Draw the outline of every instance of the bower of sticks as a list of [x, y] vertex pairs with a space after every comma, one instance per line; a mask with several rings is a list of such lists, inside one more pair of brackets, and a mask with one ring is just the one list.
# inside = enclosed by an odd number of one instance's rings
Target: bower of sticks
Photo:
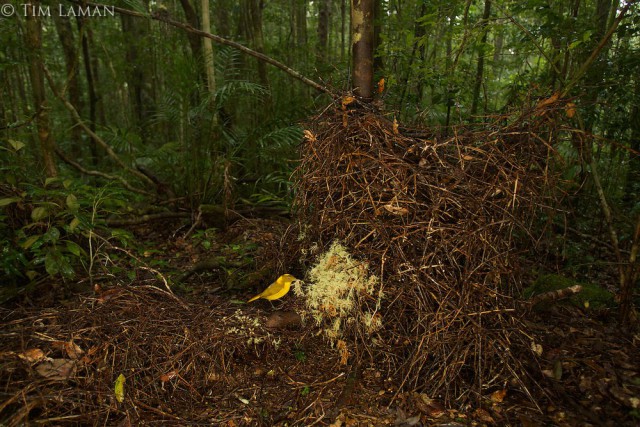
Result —
[[451, 401], [473, 400], [489, 390], [509, 383], [526, 391], [530, 386], [519, 358], [535, 359], [531, 347], [534, 339], [521, 325], [527, 307], [518, 299], [521, 288], [519, 262], [531, 245], [535, 226], [550, 195], [551, 179], [547, 165], [554, 153], [548, 142], [553, 105], [541, 105], [493, 126], [453, 130], [448, 137], [400, 127], [394, 118], [344, 100], [328, 108], [308, 125], [297, 176], [297, 204], [307, 247], [318, 245], [324, 250], [336, 239], [348, 247], [352, 255], [368, 263], [371, 273], [378, 276], [384, 297], [378, 310], [374, 296], [364, 295], [360, 306], [381, 315], [382, 329], [372, 335], [356, 325], [351, 330], [353, 353], [361, 360], [371, 360], [405, 389], [418, 390]]

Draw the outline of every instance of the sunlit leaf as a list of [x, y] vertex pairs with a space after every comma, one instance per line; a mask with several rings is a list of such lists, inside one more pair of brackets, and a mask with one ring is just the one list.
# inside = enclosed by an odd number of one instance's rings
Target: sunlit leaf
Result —
[[49, 177], [45, 179], [44, 187], [46, 187], [50, 184], [56, 182], [60, 180], [60, 178], [56, 177]]
[[78, 202], [77, 197], [73, 194], [69, 194], [66, 199], [66, 204], [69, 209], [73, 211], [77, 211], [79, 209], [80, 205]]
[[48, 274], [52, 276], [57, 275], [60, 271], [59, 257], [56, 251], [49, 251], [45, 257], [45, 269]]
[[40, 235], [33, 235], [28, 238], [23, 242], [22, 242], [20, 246], [24, 249], [28, 249], [42, 236]]
[[116, 400], [121, 403], [124, 401], [125, 392], [124, 390], [124, 386], [126, 379], [126, 377], [122, 374], [120, 374], [116, 380], [114, 389]]
[[11, 139], [8, 139], [8, 141], [6, 141], [10, 144], [14, 151], [18, 151], [25, 147], [25, 143], [23, 143], [23, 142]]
[[0, 207], [3, 207], [22, 200], [20, 197], [9, 197], [11, 198], [6, 198], [0, 199]]
[[44, 207], [35, 207], [31, 213], [31, 216], [32, 220], [36, 221], [40, 221], [48, 216], [48, 212], [46, 208]]
[[69, 229], [71, 232], [75, 231], [75, 230], [80, 223], [80, 220], [76, 217], [77, 218], [73, 218], [69, 225]]
[[80, 257], [83, 251], [81, 247], [77, 244], [75, 242], [67, 241], [66, 244], [67, 250], [74, 255]]

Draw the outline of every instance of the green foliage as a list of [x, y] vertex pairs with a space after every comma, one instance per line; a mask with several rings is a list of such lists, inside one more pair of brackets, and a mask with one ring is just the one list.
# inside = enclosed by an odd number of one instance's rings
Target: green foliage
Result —
[[100, 189], [76, 179], [66, 178], [48, 178], [42, 183], [16, 181], [25, 177], [19, 167], [2, 163], [4, 176], [16, 185], [7, 185], [0, 188], [0, 241], [3, 249], [0, 258], [0, 280], [5, 285], [2, 290], [4, 298], [10, 297], [22, 286], [46, 276], [59, 277], [65, 281], [74, 278], [79, 269], [87, 269], [90, 262], [91, 252], [91, 232], [95, 230], [109, 213], [122, 209], [131, 198], [116, 188], [105, 187]]

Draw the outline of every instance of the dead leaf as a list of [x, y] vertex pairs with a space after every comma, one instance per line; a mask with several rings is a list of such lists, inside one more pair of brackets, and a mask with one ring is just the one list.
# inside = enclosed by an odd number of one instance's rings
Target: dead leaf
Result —
[[378, 93], [382, 93], [385, 89], [385, 80], [386, 79], [382, 78], [378, 81], [377, 87], [378, 85]]
[[45, 359], [46, 357], [44, 353], [41, 349], [36, 348], [32, 348], [18, 354], [19, 358], [29, 363], [36, 363], [41, 361]]
[[169, 381], [174, 378], [178, 375], [177, 371], [174, 370], [162, 375], [161, 374], [160, 381], [164, 383]]
[[409, 214], [409, 210], [406, 208], [389, 204], [385, 205], [383, 205], [383, 208], [389, 212], [395, 215], [405, 215]]
[[501, 389], [503, 390], [498, 390], [492, 393], [490, 397], [491, 401], [495, 403], [501, 403], [504, 399], [507, 393], [507, 389]]
[[341, 359], [340, 363], [343, 365], [346, 365], [348, 360], [349, 354], [349, 353], [346, 342], [342, 340], [338, 340], [338, 341], [336, 346], [340, 353]]
[[565, 112], [568, 118], [573, 118], [576, 112], [575, 104], [571, 102], [570, 102], [566, 104], [565, 108]]
[[356, 98], [352, 96], [347, 95], [343, 97], [341, 101], [342, 109], [346, 111], [346, 107], [351, 104], [356, 100]]
[[393, 126], [393, 133], [396, 135], [400, 134], [399, 133], [399, 125], [397, 120], [398, 119], [394, 117]]
[[537, 356], [541, 356], [543, 352], [543, 347], [539, 344], [536, 343], [532, 341], [531, 344], [531, 349]]
[[423, 393], [416, 394], [414, 397], [416, 401], [416, 405], [419, 410], [431, 418], [438, 418], [445, 414], [445, 409], [443, 405], [439, 402], [431, 398], [427, 395]]
[[310, 143], [314, 143], [317, 142], [317, 139], [313, 132], [309, 130], [304, 130], [303, 134], [304, 134], [305, 139], [307, 139]]
[[474, 160], [475, 158], [471, 156], [467, 155], [463, 155], [462, 158], [463, 160], [468, 161]]
[[494, 420], [489, 413], [489, 412], [482, 408], [479, 408], [475, 410], [474, 415], [476, 418], [483, 422], [494, 424], [495, 422]]
[[80, 358], [85, 352], [76, 344], [72, 341], [65, 342], [61, 341], [57, 341], [52, 343], [53, 347], [63, 352], [67, 356], [71, 359], [76, 360]]
[[64, 380], [68, 379], [75, 374], [77, 367], [77, 361], [66, 359], [52, 359], [39, 364], [36, 368], [36, 372], [43, 377], [52, 380]]
[[105, 303], [105, 302], [118, 296], [124, 292], [122, 289], [118, 288], [113, 288], [115, 289], [110, 289], [99, 293], [97, 300], [98, 303], [101, 304]]

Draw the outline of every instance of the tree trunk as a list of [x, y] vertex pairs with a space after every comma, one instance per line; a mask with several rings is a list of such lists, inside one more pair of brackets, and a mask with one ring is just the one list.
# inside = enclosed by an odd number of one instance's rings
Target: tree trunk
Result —
[[[262, 10], [264, 7], [264, 0], [242, 0], [241, 5], [240, 32], [249, 42], [251, 47], [258, 52], [264, 53], [264, 43], [262, 27]], [[268, 87], [269, 83], [266, 65], [263, 61], [258, 60], [257, 64], [259, 80], [263, 86]]]
[[488, 33], [487, 26], [490, 15], [491, 5], [491, 0], [485, 0], [484, 9], [481, 25], [482, 36], [481, 39], [481, 49], [478, 53], [478, 58], [476, 74], [473, 91], [472, 104], [470, 112], [471, 115], [475, 115], [477, 112], [479, 101], [480, 91], [483, 81], [485, 49], [485, 45], [487, 41]]
[[34, 0], [27, 9], [25, 34], [26, 38], [26, 46], [28, 47], [29, 69], [33, 99], [36, 116], [36, 123], [46, 177], [57, 177], [57, 170], [55, 162], [55, 144], [53, 136], [51, 132], [49, 120], [49, 108], [47, 103], [44, 80], [45, 80], [42, 57], [42, 29], [38, 11], [40, 6], [40, 1]]
[[[216, 88], [215, 75], [214, 58], [212, 40], [208, 38], [204, 38], [203, 41], [205, 70], [207, 77], [207, 87], [211, 96], [215, 95]], [[211, 33], [209, 0], [201, 0], [202, 16], [202, 30], [208, 33]]]
[[[81, 40], [85, 74], [87, 82], [87, 86], [89, 102], [89, 127], [91, 131], [95, 133], [96, 129], [96, 110], [98, 98], [95, 87], [95, 81], [89, 46], [89, 29], [84, 17], [77, 16], [77, 24]], [[90, 145], [91, 156], [93, 165], [96, 166], [99, 160], [98, 151], [98, 143], [92, 138]]]
[[[204, 83], [206, 81], [206, 70], [199, 64], [202, 64], [203, 48], [202, 38], [198, 35], [191, 32], [186, 32], [191, 51], [194, 58], [195, 63], [198, 64], [198, 70], [199, 80]], [[180, 3], [185, 14], [185, 17], [189, 25], [194, 28], [200, 28], [198, 17], [196, 12], [189, 0], [180, 0]]]
[[144, 44], [149, 42], [147, 40], [148, 34], [148, 21], [144, 20], [139, 20], [131, 16], [121, 15], [123, 33], [125, 34], [126, 46], [125, 58], [128, 65], [127, 70], [127, 75], [129, 95], [133, 109], [134, 127], [137, 131], [143, 143], [149, 138], [148, 121], [152, 104], [151, 98], [147, 92], [146, 87], [146, 83], [149, 78], [145, 67], [148, 61], [144, 53]]
[[293, 0], [293, 31], [295, 43], [297, 47], [307, 46], [307, 0]]
[[367, 100], [372, 98], [373, 94], [373, 59], [374, 37], [374, 0], [351, 0], [351, 17], [352, 59], [352, 81], [355, 94]]
[[[55, 14], [53, 18], [55, 23], [56, 29], [63, 51], [67, 75], [66, 86], [68, 93], [68, 98], [70, 102], [78, 112], [82, 111], [78, 68], [80, 64], [76, 49], [72, 26], [68, 17]], [[76, 126], [72, 115], [71, 118], [71, 141], [73, 142], [72, 153], [78, 159], [82, 153], [82, 131], [80, 127]]]
[[317, 34], [318, 38], [317, 49], [317, 66], [323, 66], [327, 64], [328, 40], [330, 13], [330, 0], [320, 0], [318, 6], [318, 19]]

